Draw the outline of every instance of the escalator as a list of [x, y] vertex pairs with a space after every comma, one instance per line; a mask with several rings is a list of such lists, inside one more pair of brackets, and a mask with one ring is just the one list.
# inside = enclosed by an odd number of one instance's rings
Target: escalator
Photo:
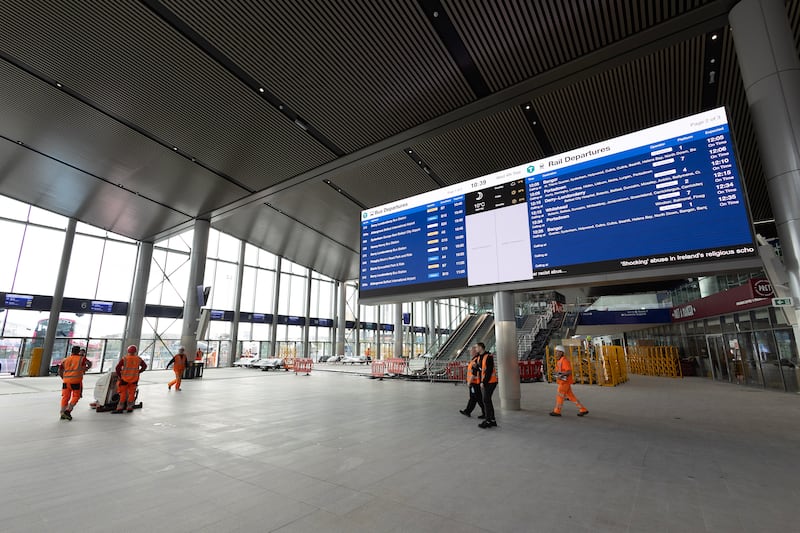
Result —
[[470, 338], [466, 339], [460, 351], [452, 360], [457, 361], [469, 361], [470, 357], [470, 348], [478, 342], [482, 342], [486, 347], [487, 351], [492, 351], [495, 341], [495, 323], [493, 315], [487, 314], [473, 334]]
[[[445, 344], [437, 351], [432, 360], [442, 362], [452, 361], [458, 358], [469, 344], [470, 341], [480, 329], [490, 316], [489, 314], [482, 314], [478, 315], [472, 315], [465, 320], [454, 333], [450, 336]], [[493, 325], [493, 319], [491, 321]]]

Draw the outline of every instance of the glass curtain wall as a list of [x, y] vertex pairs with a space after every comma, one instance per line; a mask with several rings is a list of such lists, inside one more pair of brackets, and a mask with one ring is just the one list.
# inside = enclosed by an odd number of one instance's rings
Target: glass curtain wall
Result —
[[[0, 197], [0, 232], [2, 236], [4, 257], [0, 264], [0, 291], [8, 293], [49, 296], [54, 292], [68, 219], [8, 198]], [[135, 268], [137, 245], [134, 241], [78, 222], [64, 292], [64, 298], [114, 302], [128, 302]], [[51, 372], [74, 344], [87, 349], [87, 356], [92, 362], [92, 372], [99, 372], [119, 356], [126, 317], [109, 314], [94, 314], [88, 310], [80, 313], [61, 312], [56, 330], [56, 338], [51, 359]], [[50, 311], [19, 309], [0, 309], [0, 373], [15, 373], [35, 346], [43, 346]]]

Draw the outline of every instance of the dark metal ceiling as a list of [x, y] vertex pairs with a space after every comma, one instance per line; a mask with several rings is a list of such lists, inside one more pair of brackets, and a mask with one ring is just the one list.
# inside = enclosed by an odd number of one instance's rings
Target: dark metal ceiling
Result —
[[[629, 0], [475, 2], [468, 0], [329, 1], [295, 0], [128, 0], [118, 2], [5, 0], [0, 7], [0, 193], [138, 240], [156, 240], [190, 227], [195, 217], [209, 218], [215, 228], [340, 280], [357, 276], [359, 210], [619, 135], [720, 105], [728, 107], [754, 221], [772, 219], [756, 141], [726, 20], [732, 1], [688, 0], [665, 2]], [[788, 0], [787, 13], [800, 50], [800, 0]], [[706, 84], [712, 64], [716, 83]], [[756, 228], [771, 234], [769, 223]], [[721, 41], [708, 40], [717, 31]]]

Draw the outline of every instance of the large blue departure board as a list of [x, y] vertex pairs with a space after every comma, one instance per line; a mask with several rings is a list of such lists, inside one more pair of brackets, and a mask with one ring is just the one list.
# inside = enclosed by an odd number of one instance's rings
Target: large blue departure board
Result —
[[725, 109], [720, 108], [389, 204], [362, 211], [360, 289], [363, 298], [551, 279], [556, 286], [560, 278], [592, 274], [649, 269], [686, 263], [702, 263], [753, 256], [756, 250], [743, 189], [734, 156]]

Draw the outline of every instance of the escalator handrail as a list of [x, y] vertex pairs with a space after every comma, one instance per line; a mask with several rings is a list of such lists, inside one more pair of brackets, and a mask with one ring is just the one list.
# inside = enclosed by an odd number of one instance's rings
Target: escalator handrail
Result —
[[[448, 337], [442, 345], [436, 349], [436, 353], [431, 353], [431, 360], [437, 360], [441, 358], [442, 354], [446, 353], [450, 346], [472, 320], [473, 320], [480, 315], [470, 313]], [[429, 352], [433, 350], [429, 350]]]
[[459, 342], [458, 344], [459, 348], [455, 351], [453, 356], [447, 359], [453, 361], [457, 360], [470, 345], [470, 341], [477, 333], [489, 316], [488, 312], [483, 314], [479, 315], [479, 319], [471, 330], [467, 336], [463, 345]]

